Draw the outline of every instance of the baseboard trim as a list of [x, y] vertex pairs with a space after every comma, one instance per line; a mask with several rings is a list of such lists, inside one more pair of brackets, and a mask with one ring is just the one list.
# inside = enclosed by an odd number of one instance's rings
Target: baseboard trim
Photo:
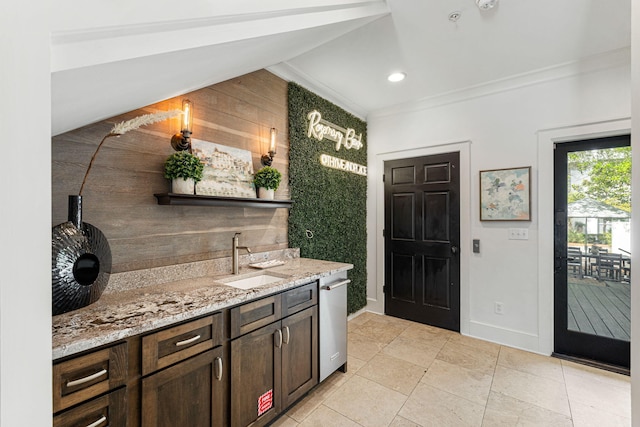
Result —
[[524, 350], [540, 354], [549, 355], [549, 353], [544, 353], [539, 347], [540, 344], [538, 335], [516, 330], [506, 328], [475, 321], [471, 321], [468, 335], [477, 338], [507, 346]]

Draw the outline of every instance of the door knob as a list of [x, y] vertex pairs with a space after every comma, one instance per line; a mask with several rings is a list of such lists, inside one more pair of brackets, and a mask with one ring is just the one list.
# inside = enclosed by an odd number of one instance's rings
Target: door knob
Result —
[[453, 254], [457, 254], [458, 252], [458, 248], [457, 246], [453, 246], [451, 247], [451, 251]]

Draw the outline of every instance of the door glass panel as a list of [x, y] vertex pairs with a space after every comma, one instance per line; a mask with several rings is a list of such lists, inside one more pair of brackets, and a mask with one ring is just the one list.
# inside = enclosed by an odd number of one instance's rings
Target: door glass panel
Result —
[[618, 147], [614, 148], [569, 152], [567, 156], [568, 193], [567, 198], [567, 318], [568, 330], [626, 341], [630, 341], [630, 286], [631, 264], [630, 250], [631, 182], [631, 147]]

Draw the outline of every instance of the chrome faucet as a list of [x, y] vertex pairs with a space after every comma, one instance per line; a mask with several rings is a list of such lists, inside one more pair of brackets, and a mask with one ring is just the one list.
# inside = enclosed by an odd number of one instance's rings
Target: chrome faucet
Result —
[[240, 232], [236, 232], [232, 240], [232, 274], [238, 274], [239, 266], [238, 257], [238, 249], [245, 249], [248, 253], [252, 253], [251, 252], [250, 248], [245, 246], [238, 246], [239, 241], [238, 236], [242, 234]]

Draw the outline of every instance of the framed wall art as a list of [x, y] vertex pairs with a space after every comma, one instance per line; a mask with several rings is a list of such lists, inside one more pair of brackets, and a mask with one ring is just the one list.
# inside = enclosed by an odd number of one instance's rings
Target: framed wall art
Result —
[[253, 181], [253, 169], [252, 156], [250, 151], [191, 138], [192, 153], [204, 163], [203, 179], [197, 183], [195, 191], [197, 195], [202, 195], [243, 198], [256, 198], [256, 193]]
[[531, 221], [531, 167], [514, 168], [480, 171], [480, 221]]

